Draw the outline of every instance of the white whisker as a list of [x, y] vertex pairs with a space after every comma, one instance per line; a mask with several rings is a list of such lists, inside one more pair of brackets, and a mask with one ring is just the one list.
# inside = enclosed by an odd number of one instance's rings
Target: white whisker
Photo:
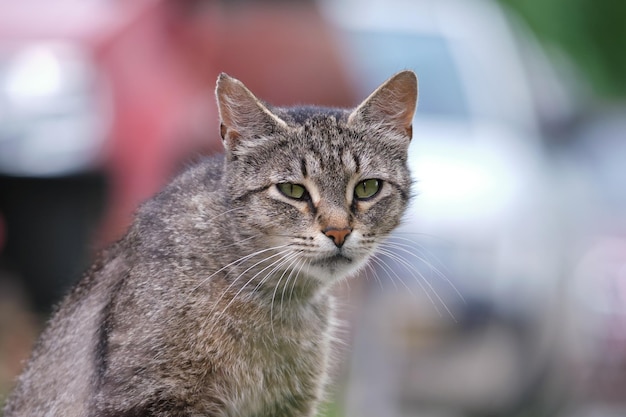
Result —
[[[217, 324], [225, 312], [238, 298], [247, 286], [255, 280], [260, 275], [267, 270], [284, 261], [286, 257], [290, 256], [291, 252], [291, 249], [286, 249], [268, 257], [256, 263], [244, 271], [238, 276], [232, 282], [222, 293], [222, 294], [215, 303], [209, 314], [211, 316], [215, 308], [237, 281], [253, 268], [261, 263], [277, 256], [281, 256], [278, 260], [274, 261], [256, 273], [243, 285], [239, 289], [230, 300], [224, 308], [215, 318], [213, 327]], [[270, 275], [268, 274], [260, 281], [263, 282]]]
[[[395, 271], [391, 268], [385, 263], [382, 260], [378, 255], [379, 254], [375, 254], [372, 258], [372, 262], [379, 266], [390, 278], [393, 278], [391, 275], [392, 271], [395, 275]], [[393, 279], [391, 279], [391, 282], [394, 287], [394, 291], [398, 291], [398, 287], [396, 283]], [[400, 280], [401, 280], [398, 276], [396, 273], [396, 277]], [[382, 286], [380, 287], [383, 288]], [[382, 281], [381, 284], [382, 285]]]
[[[411, 251], [410, 249], [415, 249], [414, 245], [418, 245], [409, 239], [404, 239], [410, 244], [397, 242], [393, 240], [390, 240], [384, 243], [383, 246], [390, 249], [396, 249], [402, 253], [412, 257], [425, 265], [441, 279], [449, 285], [464, 304], [466, 304], [466, 300], [458, 289], [450, 279], [443, 272], [427, 259], [426, 259]], [[425, 252], [425, 248], [421, 247]]]
[[[292, 299], [293, 293], [295, 286], [297, 280], [300, 275], [305, 263], [306, 262], [302, 261], [301, 264], [298, 269], [294, 276], [293, 282], [291, 286], [289, 297], [289, 301], [293, 300]], [[282, 309], [283, 301], [285, 293], [286, 288], [290, 279], [290, 277], [289, 277], [283, 288], [283, 289], [281, 297], [281, 311]]]
[[[217, 306], [219, 302], [230, 289], [236, 281], [243, 276], [253, 268], [263, 262], [276, 256], [280, 256], [280, 259], [274, 261], [256, 273], [243, 285], [239, 289], [231, 298], [231, 299], [217, 316], [215, 319], [214, 327], [217, 324], [226, 311], [239, 297], [246, 287], [265, 271], [270, 270], [259, 282], [250, 295], [254, 294], [258, 288], [262, 285], [278, 270], [285, 264], [285, 260], [294, 256], [293, 252], [289, 249], [286, 249], [258, 262], [241, 273], [224, 291], [218, 300], [216, 301], [215, 306]], [[213, 308], [209, 314], [209, 315], [213, 313]]]
[[[370, 259], [371, 262], [368, 262], [366, 267], [370, 270], [371, 276], [375, 279], [378, 284], [381, 291], [385, 290], [384, 289], [382, 282], [379, 276], [378, 271], [374, 268], [373, 263], [377, 262], [376, 261], [376, 254], [374, 254]], [[370, 273], [365, 276], [370, 276]]]
[[[438, 295], [434, 289], [430, 286], [425, 278], [421, 273], [417, 272], [418, 275], [416, 276], [414, 271], [409, 270], [412, 277], [426, 296], [435, 310], [439, 316], [443, 316], [435, 301], [431, 296], [431, 292], [435, 294], [439, 299]], [[395, 271], [395, 270], [380, 258], [377, 258], [378, 261], [383, 263], [387, 266], [388, 270], [390, 270], [395, 274], [396, 278], [404, 284], [404, 286], [409, 292], [411, 296], [415, 297], [415, 295], [404, 281]], [[384, 249], [380, 251], [380, 254], [384, 255], [396, 262], [401, 263], [387, 252]], [[427, 289], [422, 282], [422, 280], [427, 284], [429, 288]], [[393, 277], [388, 273], [392, 279], [393, 283]], [[407, 267], [403, 265], [404, 269]], [[396, 288], [397, 291], [397, 285]]]
[[[396, 262], [409, 272], [415, 281], [424, 292], [441, 317], [441, 314], [434, 300], [430, 295], [430, 293], [434, 294], [437, 300], [444, 308], [449, 315], [456, 321], [455, 315], [452, 312], [428, 279], [412, 264], [396, 254], [395, 252], [385, 249], [387, 247], [394, 249], [396, 248], [392, 245], [382, 244], [379, 252]], [[424, 282], [428, 288], [428, 290], [424, 286]]]
[[[191, 292], [195, 292], [198, 289], [214, 276], [228, 268], [235, 265], [243, 262], [254, 257], [267, 252], [283, 248], [288, 245], [280, 245], [274, 247], [263, 249], [242, 257], [222, 267], [207, 277], [202, 280], [197, 286], [193, 288]], [[256, 266], [257, 264], [253, 265]]]
[[[292, 266], [296, 261], [297, 263], [300, 252], [292, 253], [291, 259], [285, 259], [283, 265], [289, 262], [289, 264], [282, 273], [274, 287], [274, 292], [273, 290], [270, 306], [270, 317], [272, 333], [275, 337], [274, 328], [274, 319], [273, 321], [274, 313], [274, 307], [276, 294], [282, 280], [287, 272], [289, 272], [288, 277], [294, 272]], [[281, 315], [282, 313], [282, 303], [281, 305]], [[287, 281], [290, 280], [287, 277]]]

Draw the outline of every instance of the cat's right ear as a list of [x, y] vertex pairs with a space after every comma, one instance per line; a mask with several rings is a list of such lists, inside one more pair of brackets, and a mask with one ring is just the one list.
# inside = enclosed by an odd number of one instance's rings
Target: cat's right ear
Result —
[[262, 138], [264, 136], [274, 133], [279, 129], [287, 127], [286, 123], [274, 114], [250, 92], [241, 81], [222, 73], [217, 80], [216, 95], [220, 121], [220, 133], [225, 147], [228, 152], [237, 153], [245, 151], [246, 145], [254, 146], [254, 143], [249, 143], [250, 140]]

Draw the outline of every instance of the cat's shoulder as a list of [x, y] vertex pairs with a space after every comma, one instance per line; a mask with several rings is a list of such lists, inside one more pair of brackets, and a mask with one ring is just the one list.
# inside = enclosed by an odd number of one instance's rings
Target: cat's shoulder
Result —
[[163, 203], [169, 200], [178, 200], [191, 197], [195, 195], [202, 194], [212, 193], [220, 188], [224, 167], [224, 155], [218, 154], [208, 157], [204, 157], [188, 164], [158, 193], [154, 197], [152, 201], [158, 204]]
[[224, 167], [224, 155], [217, 155], [210, 157], [204, 158], [188, 166], [157, 194], [140, 205], [135, 215], [134, 229], [141, 230], [148, 228], [158, 228], [164, 231], [169, 230], [169, 226], [176, 230], [184, 220], [185, 216], [193, 217], [196, 212], [219, 210], [221, 182]]
[[205, 188], [212, 191], [219, 187], [223, 173], [225, 154], [217, 154], [207, 157], [203, 157], [188, 166], [173, 180], [172, 184], [181, 186], [190, 187], [189, 191], [198, 191], [193, 187], [201, 188]]

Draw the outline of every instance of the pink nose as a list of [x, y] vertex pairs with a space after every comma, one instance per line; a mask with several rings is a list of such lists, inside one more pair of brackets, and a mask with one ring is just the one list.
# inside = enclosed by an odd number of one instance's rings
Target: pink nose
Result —
[[344, 243], [347, 236], [351, 233], [352, 229], [350, 228], [344, 228], [340, 229], [334, 228], [328, 228], [323, 230], [323, 233], [328, 237], [332, 239], [334, 243], [337, 247], [341, 247]]

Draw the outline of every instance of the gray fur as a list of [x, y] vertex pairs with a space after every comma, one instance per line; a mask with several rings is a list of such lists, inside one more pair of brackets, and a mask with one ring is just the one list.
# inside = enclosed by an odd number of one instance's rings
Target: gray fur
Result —
[[[382, 239], [397, 225], [408, 201], [410, 181], [406, 160], [417, 87], [413, 72], [396, 74], [354, 111], [310, 107], [282, 109], [261, 104], [241, 83], [225, 75], [219, 77], [217, 91], [226, 156], [207, 160], [187, 170], [139, 210], [126, 236], [104, 252], [64, 301], [50, 321], [6, 405], [5, 416], [114, 417], [149, 416], [281, 417], [314, 416], [327, 380], [333, 323], [333, 300], [329, 290], [333, 283], [357, 271]], [[371, 178], [383, 180], [380, 192], [368, 201], [355, 201], [351, 194], [358, 181]], [[286, 182], [305, 185], [312, 199], [306, 201], [294, 200], [280, 193], [276, 184]], [[350, 231], [340, 248], [325, 230]]]

